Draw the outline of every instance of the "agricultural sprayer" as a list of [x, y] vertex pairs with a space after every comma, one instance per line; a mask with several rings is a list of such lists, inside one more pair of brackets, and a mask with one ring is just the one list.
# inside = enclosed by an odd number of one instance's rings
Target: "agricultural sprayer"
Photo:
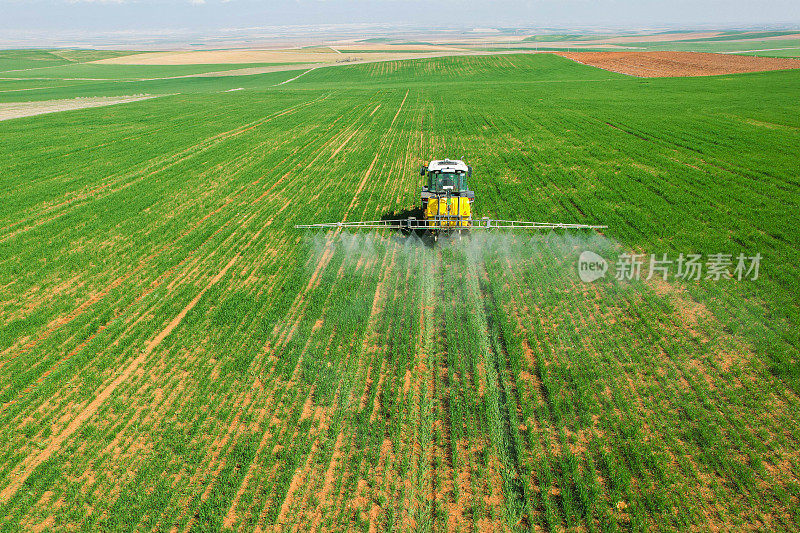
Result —
[[547, 230], [552, 229], [602, 229], [608, 226], [596, 225], [561, 223], [548, 223], [528, 221], [491, 219], [487, 217], [473, 218], [472, 207], [476, 194], [468, 187], [467, 180], [472, 174], [472, 168], [460, 160], [434, 160], [420, 169], [420, 175], [426, 178], [421, 192], [422, 210], [422, 218], [412, 217], [401, 219], [394, 219], [348, 222], [336, 222], [296, 225], [295, 228], [309, 229], [330, 228], [369, 229], [393, 229], [426, 231], [431, 233], [435, 239], [442, 233], [459, 233], [472, 230], [517, 229]]

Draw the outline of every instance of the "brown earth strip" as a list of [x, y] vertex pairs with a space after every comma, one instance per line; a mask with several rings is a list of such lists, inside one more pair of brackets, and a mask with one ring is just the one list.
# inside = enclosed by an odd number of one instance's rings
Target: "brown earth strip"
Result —
[[611, 71], [639, 77], [668, 77], [720, 75], [738, 73], [768, 71], [800, 68], [800, 60], [789, 58], [778, 58], [694, 52], [560, 52], [556, 54], [583, 64]]
[[360, 130], [360, 126], [359, 126], [347, 137], [333, 153], [330, 157], [329, 160], [335, 158], [338, 154], [349, 142], [358, 132]]

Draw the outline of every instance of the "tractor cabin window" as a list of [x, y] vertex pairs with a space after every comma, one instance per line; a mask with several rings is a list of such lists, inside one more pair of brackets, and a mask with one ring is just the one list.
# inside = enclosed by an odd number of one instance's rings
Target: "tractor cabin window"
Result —
[[452, 192], [459, 192], [467, 189], [466, 180], [466, 175], [462, 172], [451, 172], [445, 173], [433, 172], [429, 174], [429, 179], [428, 188], [433, 191], [443, 191], [445, 187], [452, 187]]

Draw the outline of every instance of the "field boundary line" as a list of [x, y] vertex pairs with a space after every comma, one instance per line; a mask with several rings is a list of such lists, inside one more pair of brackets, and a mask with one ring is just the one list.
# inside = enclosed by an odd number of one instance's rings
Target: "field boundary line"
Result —
[[31, 102], [14, 102], [0, 103], [0, 121], [12, 120], [32, 117], [40, 115], [83, 110], [137, 102], [169, 95], [132, 95], [130, 96], [108, 97], [92, 97], [68, 99], [55, 99]]
[[320, 68], [319, 66], [315, 66], [311, 68], [294, 77], [287, 80], [285, 80], [274, 85], [272, 86], [275, 87], [287, 84], [301, 77], [318, 68]]
[[343, 216], [342, 221], [344, 222], [346, 221], [350, 211], [354, 206], [359, 194], [363, 189], [372, 172], [377, 161], [380, 156], [380, 151], [378, 151], [372, 161], [369, 167], [365, 173], [355, 193], [347, 210]]
[[407, 99], [410, 89], [408, 89], [405, 94], [403, 99], [391, 123], [389, 128], [391, 129], [394, 125], [399, 115], [402, 110], [405, 103]]
[[336, 157], [340, 151], [344, 149], [349, 142], [360, 130], [361, 126], [358, 126], [336, 149], [333, 153], [329, 158], [330, 160]]
[[239, 258], [241, 254], [236, 254], [220, 272], [216, 274], [202, 290], [186, 305], [158, 335], [148, 342], [141, 354], [134, 359], [112, 382], [101, 390], [97, 395], [49, 445], [36, 456], [28, 456], [28, 460], [23, 462], [22, 471], [14, 477], [12, 481], [0, 494], [0, 500], [8, 502], [15, 494], [37, 467], [52, 457], [60, 448], [62, 443], [76, 432], [80, 426], [95, 414], [100, 406], [105, 402], [120, 384], [130, 377], [153, 351], [182, 321], [185, 317], [197, 304], [208, 290], [217, 284]]

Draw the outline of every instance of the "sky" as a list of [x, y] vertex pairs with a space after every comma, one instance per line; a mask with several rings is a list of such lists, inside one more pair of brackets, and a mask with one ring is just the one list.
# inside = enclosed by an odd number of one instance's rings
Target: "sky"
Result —
[[331, 25], [387, 25], [430, 29], [467, 27], [586, 28], [644, 28], [761, 27], [787, 24], [800, 27], [800, 0], [497, 0], [477, 1], [455, 0], [284, 0], [4, 0], [0, 0], [0, 42], [22, 36], [34, 39], [38, 36], [54, 37], [116, 35], [121, 37], [174, 32], [178, 35], [255, 30], [285, 26], [299, 26], [298, 31], [312, 31], [321, 24], [323, 30]]

